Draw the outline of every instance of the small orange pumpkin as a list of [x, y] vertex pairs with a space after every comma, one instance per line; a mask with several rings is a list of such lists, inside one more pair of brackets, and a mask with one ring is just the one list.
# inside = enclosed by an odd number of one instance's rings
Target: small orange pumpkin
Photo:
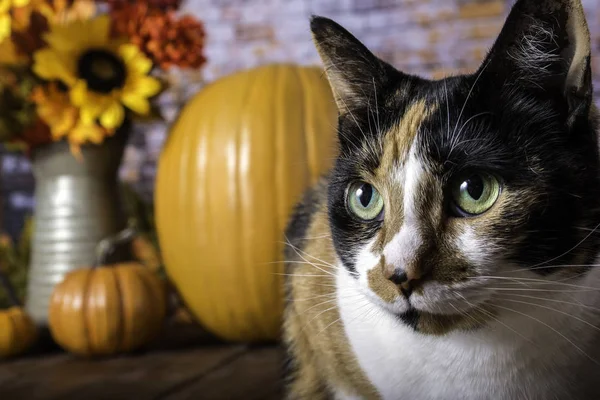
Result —
[[6, 358], [20, 354], [30, 348], [37, 338], [37, 328], [35, 324], [28, 314], [23, 309], [7, 277], [0, 271], [0, 283], [6, 291], [14, 306], [4, 310], [0, 310], [0, 359]]
[[[162, 327], [166, 312], [166, 287], [156, 274], [140, 263], [135, 262], [107, 265], [100, 261], [94, 267], [78, 269], [69, 273], [55, 289], [51, 297], [49, 311], [49, 328], [54, 339], [61, 347], [75, 354], [86, 356], [100, 356], [132, 351], [145, 345], [157, 335]], [[120, 239], [108, 242], [107, 249], [100, 252], [99, 260], [104, 260], [111, 247]]]

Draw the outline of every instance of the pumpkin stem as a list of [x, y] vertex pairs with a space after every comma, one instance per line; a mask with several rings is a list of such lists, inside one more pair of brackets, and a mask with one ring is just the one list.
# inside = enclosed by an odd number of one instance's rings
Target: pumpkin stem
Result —
[[96, 261], [93, 267], [96, 267], [107, 264], [109, 256], [115, 249], [118, 245], [126, 243], [131, 241], [137, 233], [136, 229], [132, 226], [127, 227], [113, 236], [102, 239], [98, 244], [96, 250]]
[[17, 295], [14, 287], [7, 276], [0, 267], [0, 284], [4, 289], [7, 295], [9, 301], [13, 306], [18, 307], [22, 305]]

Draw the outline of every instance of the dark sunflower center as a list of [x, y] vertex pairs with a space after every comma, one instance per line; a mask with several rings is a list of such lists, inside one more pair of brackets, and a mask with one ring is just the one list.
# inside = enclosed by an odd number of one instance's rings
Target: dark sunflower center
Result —
[[78, 76], [86, 81], [89, 90], [102, 93], [108, 93], [115, 89], [124, 86], [126, 75], [126, 69], [122, 60], [116, 55], [105, 50], [92, 49], [84, 53], [78, 60]]

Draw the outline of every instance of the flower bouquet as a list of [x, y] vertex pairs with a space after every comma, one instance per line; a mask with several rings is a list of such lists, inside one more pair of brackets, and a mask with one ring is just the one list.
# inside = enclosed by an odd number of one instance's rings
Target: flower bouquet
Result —
[[48, 301], [53, 288], [71, 270], [92, 264], [97, 242], [123, 229], [126, 220], [120, 208], [117, 175], [130, 127], [139, 119], [160, 118], [156, 100], [162, 91], [169, 89], [169, 73], [173, 70], [198, 70], [204, 63], [204, 26], [192, 17], [178, 15], [179, 0], [112, 0], [102, 1], [80, 0], [0, 0], [0, 139], [5, 145], [25, 149], [30, 156], [36, 181], [34, 227], [26, 306], [28, 311], [36, 321], [44, 325], [47, 317]]
[[79, 148], [85, 144], [99, 144], [119, 130], [126, 120], [138, 117], [160, 117], [150, 102], [165, 88], [163, 77], [174, 67], [198, 69], [206, 62], [203, 55], [204, 33], [202, 24], [189, 16], [176, 17], [179, 1], [159, 0], [137, 1], [117, 0], [107, 1], [73, 0], [0, 0], [0, 140], [31, 148], [50, 141], [67, 140], [74, 155], [80, 156]]

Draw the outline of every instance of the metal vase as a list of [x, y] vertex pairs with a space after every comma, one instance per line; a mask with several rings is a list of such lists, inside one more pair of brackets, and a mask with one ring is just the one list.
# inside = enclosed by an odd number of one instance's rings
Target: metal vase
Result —
[[124, 228], [126, 221], [120, 209], [117, 176], [124, 150], [127, 136], [124, 132], [117, 132], [115, 136], [105, 140], [102, 144], [82, 147], [82, 159], [77, 159], [70, 151], [68, 143], [63, 141], [49, 144], [35, 149], [32, 154], [32, 167], [36, 183], [35, 194], [34, 224], [32, 238], [32, 253], [25, 306], [27, 311], [38, 325], [47, 326], [49, 300], [55, 286], [62, 281], [65, 274], [78, 268], [90, 267], [94, 264], [96, 246], [100, 240], [115, 233]]

